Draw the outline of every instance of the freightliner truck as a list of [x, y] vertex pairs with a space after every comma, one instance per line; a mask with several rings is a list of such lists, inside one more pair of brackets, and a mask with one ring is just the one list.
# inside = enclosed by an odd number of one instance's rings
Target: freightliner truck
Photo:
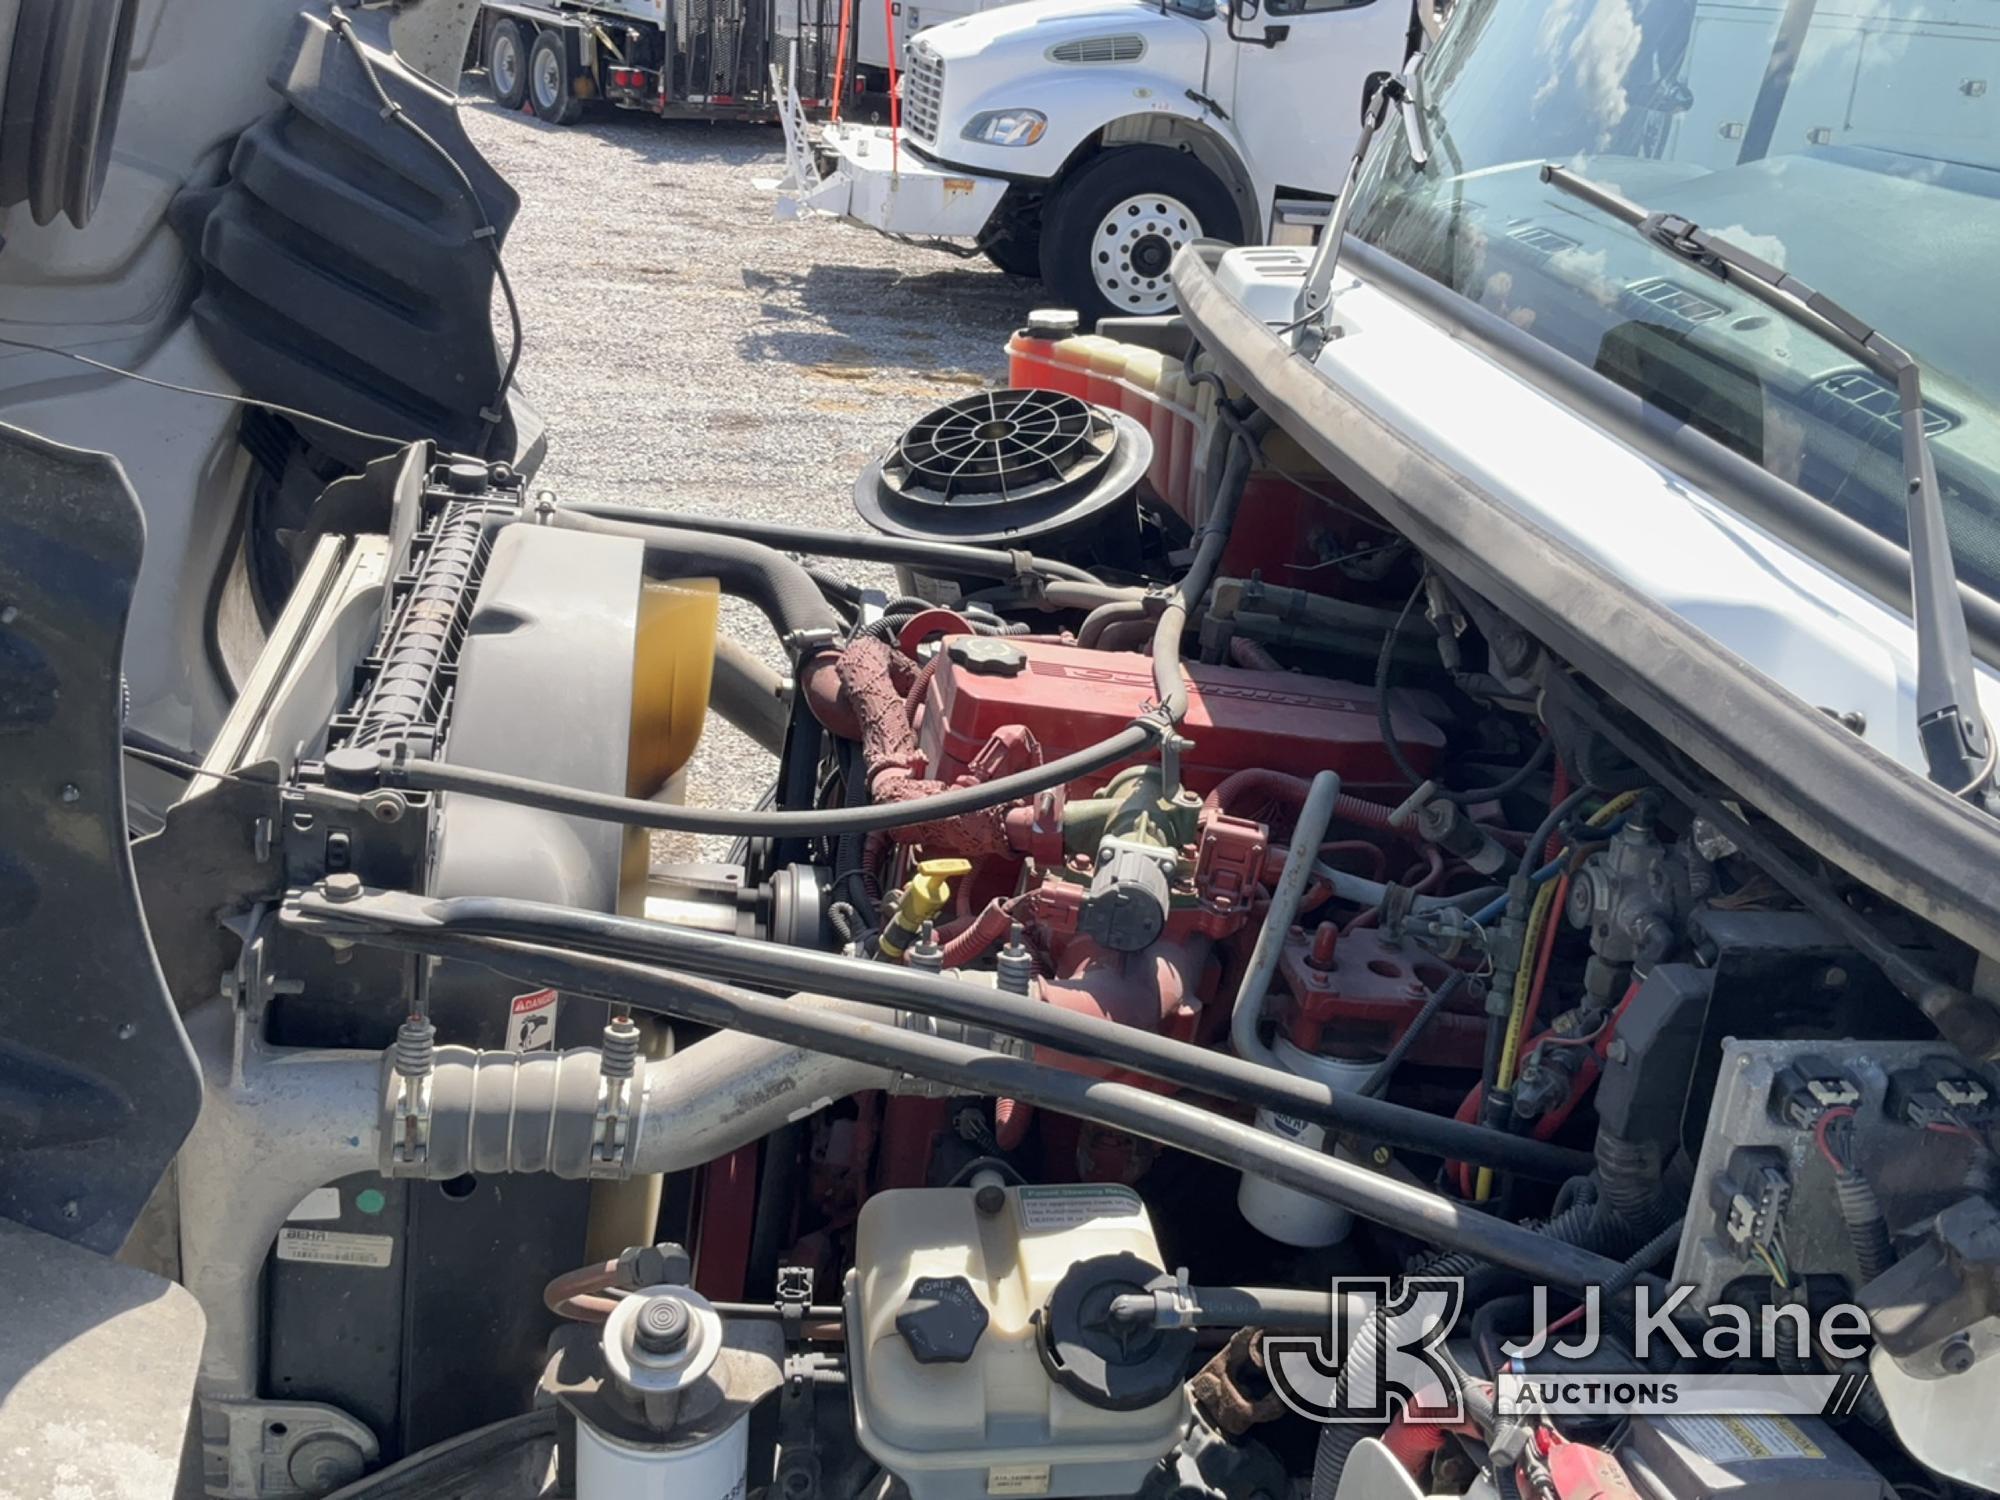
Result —
[[1401, 68], [1418, 16], [1392, 0], [1025, 0], [925, 28], [906, 49], [898, 122], [828, 125], [805, 150], [803, 114], [787, 115], [794, 167], [780, 214], [827, 213], [885, 233], [984, 255], [1009, 273], [1041, 277], [1059, 301], [1095, 317], [1162, 314], [1175, 306], [1167, 269], [1177, 249], [1202, 238], [1249, 243], [1309, 236], [1340, 186], [1359, 127], [1359, 104], [1369, 77]]

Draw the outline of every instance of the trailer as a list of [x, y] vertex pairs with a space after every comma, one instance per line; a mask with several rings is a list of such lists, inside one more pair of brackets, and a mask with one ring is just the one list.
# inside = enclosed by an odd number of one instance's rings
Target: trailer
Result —
[[828, 106], [838, 85], [836, 59], [842, 0], [596, 0], [586, 5], [539, 0], [485, 0], [467, 53], [469, 65], [484, 67], [492, 97], [509, 108], [527, 109], [551, 124], [571, 124], [593, 104], [675, 117], [777, 122], [780, 103], [772, 65], [780, 64], [794, 76], [802, 105], [814, 114]]

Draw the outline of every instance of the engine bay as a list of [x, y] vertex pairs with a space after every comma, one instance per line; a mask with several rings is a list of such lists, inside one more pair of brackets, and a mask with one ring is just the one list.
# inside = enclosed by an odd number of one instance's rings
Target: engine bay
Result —
[[[872, 530], [844, 535], [590, 503], [542, 490], [508, 466], [413, 450], [351, 482], [380, 525], [320, 538], [226, 729], [136, 857], [156, 944], [206, 1079], [202, 1114], [175, 1165], [172, 1264], [208, 1320], [199, 1392], [209, 1495], [952, 1496], [1884, 1495], [1991, 1477], [1962, 1420], [1985, 1391], [1993, 1327], [1992, 1072], [1951, 1044], [1972, 954], [1806, 854], [1319, 472], [1193, 352], [1212, 398], [1179, 429], [1045, 388], [982, 393], [920, 423], [859, 480]], [[710, 714], [725, 716], [775, 753], [773, 790], [756, 810], [690, 806], [681, 774]], [[1738, 1370], [1797, 1383], [1793, 1416], [1675, 1415], [1658, 1390]], [[1422, 1380], [1368, 1363], [1404, 1336], [1387, 1283], [1456, 1288]], [[790, 664], [782, 675], [716, 642], [720, 597], [753, 603]], [[848, 583], [840, 560], [895, 564], [901, 598]], [[921, 505], [952, 512], [956, 539], [900, 522]], [[940, 479], [940, 431], [973, 434]]]
[[[1512, 124], [1528, 115], [1438, 53], [1439, 6], [1411, 12], [1411, 72], [1370, 81], [1362, 117], [1427, 185], [1407, 233], [1436, 275], [1350, 233], [1361, 153], [1319, 248], [1186, 246], [1163, 273], [1181, 313], [1102, 322], [1041, 308], [1005, 344], [1006, 382], [940, 405], [883, 448], [713, 515], [654, 473], [604, 496], [543, 478], [551, 435], [518, 379], [526, 324], [503, 247], [522, 200], [473, 144], [456, 94], [476, 6], [432, 0], [348, 7], [29, 0], [0, 15], [8, 412], [0, 459], [0, 1495], [238, 1500], [1445, 1500], [1957, 1500], [2000, 1491], [1988, 1421], [2000, 1379], [2000, 916], [1992, 740], [1979, 697], [2000, 627], [1951, 562], [1974, 396], [1731, 236], [1620, 197], [1638, 157], [1469, 169], [1427, 111], [1419, 65]], [[1700, 353], [1727, 329], [1798, 377], [1802, 330], [1848, 357], [1787, 407]], [[1618, 243], [1640, 282], [1501, 200], [1549, 195]], [[1825, 523], [1792, 482], [1869, 491], [1866, 546]], [[695, 756], [724, 725], [765, 792], [719, 795]], [[788, 495], [852, 491], [852, 526], [772, 521]], [[1771, 83], [1785, 84], [1811, 5], [1774, 11]], [[1808, 404], [1833, 439], [1816, 464], [1781, 472]], [[615, 358], [645, 317], [566, 329]], [[575, 8], [511, 4], [611, 54]], [[1577, 368], [1521, 348], [1576, 318]], [[1675, 133], [1697, 96], [1677, 86], [1641, 110]], [[1822, 15], [1857, 67], [1883, 33]], [[1756, 438], [1756, 484], [1703, 444]], [[707, 443], [708, 493], [745, 488]]]

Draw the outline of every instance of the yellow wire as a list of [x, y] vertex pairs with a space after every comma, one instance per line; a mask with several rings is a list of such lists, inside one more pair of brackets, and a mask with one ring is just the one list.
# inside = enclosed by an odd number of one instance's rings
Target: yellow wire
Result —
[[[1542, 934], [1551, 912], [1560, 877], [1552, 877], [1537, 889], [1525, 932], [1520, 961], [1515, 972], [1507, 1026], [1497, 1076], [1497, 1087], [1508, 1088], [1514, 1082], [1525, 1025], [1527, 1005]], [[1630, 806], [1641, 794], [1630, 790], [1608, 800], [1585, 820], [1587, 826], [1600, 827]], [[1475, 1201], [1484, 1202], [1490, 1198], [1494, 1177], [1492, 1169], [1482, 1166], [1475, 1182]], [[1525, 858], [1534, 859], [1536, 851], [1527, 851]]]
[[1775, 1284], [1781, 1287], [1788, 1287], [1788, 1279], [1779, 1267], [1768, 1250], [1761, 1246], [1752, 1245], [1753, 1251], [1768, 1269]]

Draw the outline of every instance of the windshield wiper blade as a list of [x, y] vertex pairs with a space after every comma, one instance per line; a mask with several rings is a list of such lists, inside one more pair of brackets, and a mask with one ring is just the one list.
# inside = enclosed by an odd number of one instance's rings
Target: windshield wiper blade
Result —
[[1960, 796], [1973, 797], [1989, 784], [1994, 770], [1995, 740], [1978, 702], [1976, 670], [1926, 424], [1919, 363], [1906, 350], [1810, 285], [1678, 214], [1650, 211], [1564, 167], [1548, 163], [1541, 168], [1541, 180], [1619, 220], [1672, 255], [1734, 286], [1829, 342], [1894, 384], [1898, 397], [1911, 578], [1912, 615], [1917, 641], [1917, 728], [1930, 779]]

